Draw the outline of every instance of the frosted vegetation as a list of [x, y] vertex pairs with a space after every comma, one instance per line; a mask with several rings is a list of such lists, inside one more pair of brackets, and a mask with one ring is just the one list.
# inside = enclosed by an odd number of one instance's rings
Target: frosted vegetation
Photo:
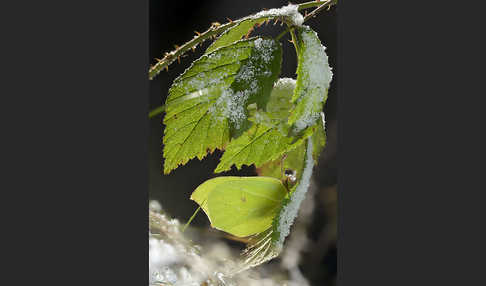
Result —
[[298, 5], [292, 4], [287, 5], [281, 8], [274, 8], [266, 11], [262, 11], [258, 13], [251, 17], [256, 19], [264, 17], [285, 17], [290, 19], [292, 24], [296, 26], [300, 26], [302, 25], [304, 21], [304, 17], [299, 13], [298, 9]]
[[328, 62], [328, 58], [325, 52], [325, 48], [321, 43], [316, 33], [307, 26], [303, 26], [300, 30], [301, 39], [300, 44], [298, 49], [299, 59], [297, 71], [298, 77], [297, 85], [293, 100], [296, 104], [290, 122], [294, 124], [294, 133], [298, 133], [310, 126], [315, 125], [320, 117], [320, 113], [327, 98], [327, 94], [332, 78], [332, 72]]
[[[300, 5], [290, 4], [281, 8], [266, 10], [225, 25], [215, 24], [207, 31], [186, 44], [196, 48], [199, 38], [218, 30], [220, 26], [225, 28], [200, 58], [196, 60], [172, 83], [165, 105], [163, 148], [163, 166], [165, 175], [196, 157], [200, 160], [217, 149], [224, 152], [214, 172], [219, 173], [248, 166], [254, 166], [259, 176], [272, 178], [246, 178], [209, 180], [199, 186], [193, 194], [211, 222], [229, 220], [231, 224], [218, 224], [218, 229], [238, 237], [245, 235], [248, 243], [240, 261], [229, 249], [221, 246], [214, 257], [190, 243], [181, 232], [178, 221], [170, 220], [155, 211], [151, 212], [150, 251], [151, 283], [155, 285], [242, 285], [261, 285], [261, 279], [254, 283], [249, 277], [256, 273], [240, 276], [242, 272], [278, 256], [284, 251], [284, 241], [289, 234], [311, 183], [312, 171], [326, 142], [325, 123], [323, 109], [333, 75], [325, 50], [317, 34], [310, 27], [303, 25], [306, 18], [299, 11]], [[282, 35], [290, 31], [298, 62], [296, 79], [280, 78], [282, 58], [281, 35], [276, 38], [258, 36], [248, 37], [255, 28], [271, 20], [287, 24], [288, 28]], [[184, 46], [165, 56], [166, 64], [188, 46]], [[323, 1], [314, 12], [320, 11], [334, 1]], [[157, 75], [160, 64], [150, 69], [150, 76]], [[287, 268], [298, 277], [299, 270]], [[249, 219], [264, 223], [248, 224]], [[304, 285], [308, 283], [301, 279], [296, 285]], [[293, 281], [288, 279], [287, 285], [292, 285]], [[237, 215], [240, 220], [230, 220]], [[236, 228], [245, 232], [235, 232]], [[278, 191], [270, 192], [271, 188]]]
[[290, 229], [294, 221], [297, 216], [301, 204], [305, 197], [305, 195], [308, 190], [310, 185], [312, 172], [314, 165], [314, 161], [312, 156], [313, 148], [312, 141], [308, 141], [306, 152], [305, 165], [303, 171], [302, 177], [298, 184], [296, 189], [292, 195], [292, 198], [284, 206], [281, 212], [280, 211], [277, 227], [278, 232], [279, 236], [275, 243], [277, 249], [281, 249], [286, 237], [290, 234]]
[[272, 75], [272, 71], [267, 69], [274, 58], [274, 53], [278, 48], [275, 41], [268, 39], [257, 38], [254, 42], [254, 51], [247, 61], [240, 69], [236, 75], [234, 81], [235, 85], [240, 85], [245, 86], [245, 89], [235, 91], [231, 88], [224, 89], [221, 95], [216, 102], [217, 108], [211, 110], [214, 111], [219, 109], [222, 110], [220, 120], [228, 119], [234, 125], [236, 129], [240, 129], [241, 126], [246, 118], [246, 109], [248, 98], [252, 96], [255, 97], [259, 95], [262, 91], [262, 87], [258, 85], [257, 78], [270, 78]]
[[[238, 285], [253, 286], [275, 286], [279, 285], [298, 286], [305, 286], [309, 284], [303, 277], [297, 265], [303, 245], [302, 243], [296, 244], [284, 252], [281, 263], [253, 269], [233, 275], [228, 274], [237, 266], [234, 262], [238, 260], [238, 253], [217, 237], [202, 241], [203, 245], [194, 244], [191, 240], [201, 236], [196, 229], [190, 229], [184, 233], [180, 232], [181, 226], [177, 220], [168, 218], [165, 214], [161, 213], [157, 201], [151, 201], [152, 208], [149, 217], [149, 286], [234, 286]], [[306, 234], [296, 233], [296, 239]]]

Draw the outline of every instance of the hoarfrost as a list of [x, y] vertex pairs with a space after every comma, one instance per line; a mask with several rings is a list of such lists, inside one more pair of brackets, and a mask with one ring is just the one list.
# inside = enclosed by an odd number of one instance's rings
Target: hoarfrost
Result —
[[256, 19], [266, 17], [285, 17], [289, 19], [292, 23], [292, 24], [296, 26], [300, 26], [302, 25], [304, 21], [304, 17], [298, 12], [298, 5], [293, 4], [289, 4], [289, 5], [279, 8], [270, 9], [265, 11], [262, 11], [252, 16], [253, 19]]
[[222, 106], [222, 115], [230, 120], [234, 125], [236, 129], [239, 129], [242, 122], [246, 119], [245, 108], [245, 104], [249, 96], [250, 89], [245, 91], [233, 93], [230, 89], [225, 89], [217, 100], [216, 105]]
[[149, 282], [151, 286], [169, 285], [174, 286], [198, 286], [202, 285], [223, 286], [229, 286], [246, 285], [250, 286], [305, 285], [294, 277], [287, 277], [284, 269], [267, 268], [262, 266], [258, 269], [251, 269], [246, 272], [233, 275], [229, 275], [229, 270], [234, 269], [237, 253], [222, 241], [213, 238], [207, 240], [204, 247], [195, 246], [184, 236], [197, 231], [189, 229], [183, 234], [179, 229], [180, 225], [178, 221], [168, 219], [165, 215], [151, 211], [149, 215]]
[[211, 108], [210, 111], [213, 112], [217, 110], [221, 110], [221, 114], [223, 118], [228, 118], [235, 128], [239, 129], [246, 118], [246, 104], [249, 97], [257, 94], [261, 90], [257, 80], [258, 77], [269, 77], [273, 74], [267, 69], [268, 64], [274, 59], [273, 52], [278, 48], [273, 40], [259, 38], [254, 41], [254, 50], [248, 60], [240, 69], [236, 75], [234, 82], [238, 85], [242, 86], [246, 85], [246, 88], [235, 92], [230, 88], [223, 90], [215, 105], [216, 108]]
[[296, 85], [296, 80], [291, 78], [280, 78], [274, 85], [274, 89], [285, 91], [290, 91], [290, 92], [294, 90]]
[[162, 207], [160, 203], [159, 202], [155, 200], [151, 200], [150, 202], [149, 200], [149, 209], [156, 212], [160, 212], [162, 211]]
[[[305, 109], [307, 112], [296, 121], [294, 131], [297, 133], [310, 126], [315, 124], [316, 120], [320, 117], [320, 110], [316, 112], [314, 107], [324, 100], [324, 96], [327, 94], [333, 74], [328, 62], [328, 57], [325, 52], [326, 47], [323, 46], [319, 41], [316, 33], [306, 26], [304, 26], [306, 30], [301, 34], [305, 49], [305, 53], [303, 53], [301, 61], [304, 65], [302, 71], [306, 73], [302, 77], [302, 85], [310, 88], [309, 93], [303, 96], [310, 96], [313, 97], [307, 100]], [[301, 101], [303, 97], [302, 95], [300, 99]]]
[[180, 261], [180, 258], [176, 249], [172, 245], [167, 243], [163, 240], [159, 240], [152, 237], [149, 240], [149, 266], [155, 268], [170, 264], [176, 263]]
[[314, 161], [312, 155], [313, 148], [312, 144], [312, 140], [307, 140], [306, 157], [305, 161], [305, 165], [301, 179], [295, 191], [292, 195], [289, 203], [283, 207], [283, 209], [280, 214], [277, 229], [279, 233], [279, 237], [276, 243], [277, 249], [282, 249], [284, 241], [290, 232], [290, 228], [292, 225], [298, 213], [301, 204], [310, 185], [310, 181], [314, 164]]
[[[314, 124], [319, 117], [319, 113], [313, 112], [310, 111], [300, 118], [299, 119], [299, 120], [295, 122], [295, 127], [294, 132], [297, 133]], [[308, 107], [307, 110], [309, 110]]]

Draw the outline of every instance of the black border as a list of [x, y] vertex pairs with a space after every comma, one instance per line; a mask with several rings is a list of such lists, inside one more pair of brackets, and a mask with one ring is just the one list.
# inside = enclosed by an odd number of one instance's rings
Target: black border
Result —
[[2, 121], [10, 125], [2, 133], [2, 141], [8, 144], [2, 157], [5, 172], [1, 190], [10, 196], [1, 201], [12, 208], [11, 214], [1, 216], [8, 222], [2, 230], [2, 238], [11, 238], [2, 254], [5, 264], [1, 279], [10, 279], [14, 284], [81, 285], [148, 285], [148, 181], [147, 177], [148, 95], [148, 1], [57, 1], [29, 2], [2, 3], [2, 64], [6, 76], [2, 82], [2, 97], [13, 101], [1, 105], [11, 113]]
[[[44, 2], [19, 2], [17, 7], [2, 8], [5, 32], [2, 36], [3, 68], [2, 97], [13, 102], [2, 104], [8, 117], [2, 133], [4, 170], [2, 193], [10, 197], [2, 201], [14, 208], [4, 216], [3, 238], [10, 238], [1, 256], [7, 261], [2, 277], [23, 284], [148, 285], [147, 204], [148, 65], [148, 1]], [[482, 104], [472, 101], [482, 98], [481, 73], [468, 66], [482, 60], [483, 49], [480, 44], [466, 39], [469, 34], [475, 39], [483, 39], [481, 8], [460, 6], [458, 2], [424, 1], [419, 3], [352, 1], [339, 1], [339, 140], [339, 208], [338, 285], [483, 285], [482, 263], [472, 264], [469, 256], [480, 258], [484, 252], [482, 200], [472, 196], [483, 191], [481, 168], [473, 168], [470, 161], [484, 158], [482, 140], [465, 133], [483, 134]]]
[[339, 173], [338, 178], [339, 206], [338, 285], [483, 285], [485, 279], [478, 267], [484, 250], [484, 235], [479, 235], [477, 226], [483, 224], [479, 211], [484, 201], [477, 197], [484, 187], [484, 180], [478, 174], [482, 168], [473, 163], [484, 158], [484, 139], [479, 139], [477, 131], [484, 129], [483, 104], [479, 103], [483, 80], [478, 80], [483, 74], [480, 67], [484, 61], [484, 45], [476, 40], [484, 38], [482, 8], [472, 6], [473, 2], [433, 1], [422, 1], [418, 3], [390, 1], [340, 1], [339, 28], [339, 94], [338, 111]]

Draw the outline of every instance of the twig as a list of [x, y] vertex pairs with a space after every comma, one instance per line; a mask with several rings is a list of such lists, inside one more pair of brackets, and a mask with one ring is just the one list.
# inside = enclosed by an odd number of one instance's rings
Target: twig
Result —
[[[333, 5], [336, 5], [338, 0], [329, 0], [325, 1], [321, 1], [313, 2], [311, 3], [313, 4], [318, 3], [318, 5], [313, 5], [314, 6], [308, 5], [312, 2], [308, 2], [303, 4], [299, 5], [299, 11], [305, 8], [301, 9], [301, 5], [307, 4], [306, 5], [306, 9], [307, 8], [318, 6], [318, 8], [317, 8], [308, 14], [304, 17], [304, 22], [305, 22], [312, 17], [313, 17], [323, 10], [325, 8], [329, 8]], [[275, 38], [277, 41], [279, 40], [293, 28], [289, 27]]]
[[[223, 25], [215, 23], [205, 32], [203, 33], [196, 32], [197, 36], [192, 40], [181, 46], [171, 53], [167, 53], [165, 57], [157, 62], [158, 63], [149, 69], [149, 78], [152, 79], [161, 71], [177, 59], [186, 51], [193, 49], [200, 43], [223, 32], [232, 27], [239, 24], [243, 20], [247, 19], [247, 16], [238, 20], [229, 22]], [[318, 7], [304, 17], [304, 22], [313, 17], [326, 8], [330, 8], [332, 5], [336, 5], [338, 0], [328, 0], [326, 1], [313, 1], [299, 4], [298, 11], [302, 10], [318, 6]], [[152, 118], [165, 111], [165, 105], [162, 105], [149, 112], [149, 118]], [[289, 27], [275, 38], [278, 41], [286, 34], [291, 31], [294, 27]], [[293, 35], [292, 40], [298, 53], [298, 50], [295, 35]]]
[[188, 42], [177, 48], [173, 51], [165, 54], [165, 56], [149, 69], [149, 79], [153, 79], [158, 73], [169, 66], [173, 62], [183, 54], [187, 51], [193, 49], [199, 44], [206, 40], [216, 36], [230, 28], [236, 25], [239, 21], [234, 21], [222, 25], [218, 23], [213, 23], [210, 28], [206, 31], [197, 35], [193, 39]]
[[[242, 21], [248, 19], [248, 17], [244, 17], [238, 20], [232, 21], [225, 24], [213, 23], [209, 29], [202, 33], [195, 33], [197, 34], [193, 39], [179, 47], [177, 47], [174, 51], [165, 54], [165, 56], [149, 69], [149, 79], [152, 79], [164, 69], [168, 69], [168, 66], [189, 50], [194, 50], [196, 46], [206, 40], [217, 36], [229, 29], [237, 25]], [[325, 1], [314, 1], [298, 4], [298, 11], [314, 7], [319, 7], [308, 15], [303, 19], [306, 20], [307, 16], [311, 15], [312, 16], [316, 14], [321, 10], [326, 8], [322, 6], [330, 7], [333, 5], [337, 4], [337, 0], [329, 0]], [[288, 29], [276, 38], [278, 40], [290, 30]]]

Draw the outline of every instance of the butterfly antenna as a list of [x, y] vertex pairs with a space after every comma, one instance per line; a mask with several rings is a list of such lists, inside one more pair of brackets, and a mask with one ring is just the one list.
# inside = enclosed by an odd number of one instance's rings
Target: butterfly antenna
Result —
[[190, 224], [200, 210], [201, 208], [201, 206], [199, 206], [194, 213], [190, 218], [186, 224], [184, 226], [182, 230], [183, 233]]

